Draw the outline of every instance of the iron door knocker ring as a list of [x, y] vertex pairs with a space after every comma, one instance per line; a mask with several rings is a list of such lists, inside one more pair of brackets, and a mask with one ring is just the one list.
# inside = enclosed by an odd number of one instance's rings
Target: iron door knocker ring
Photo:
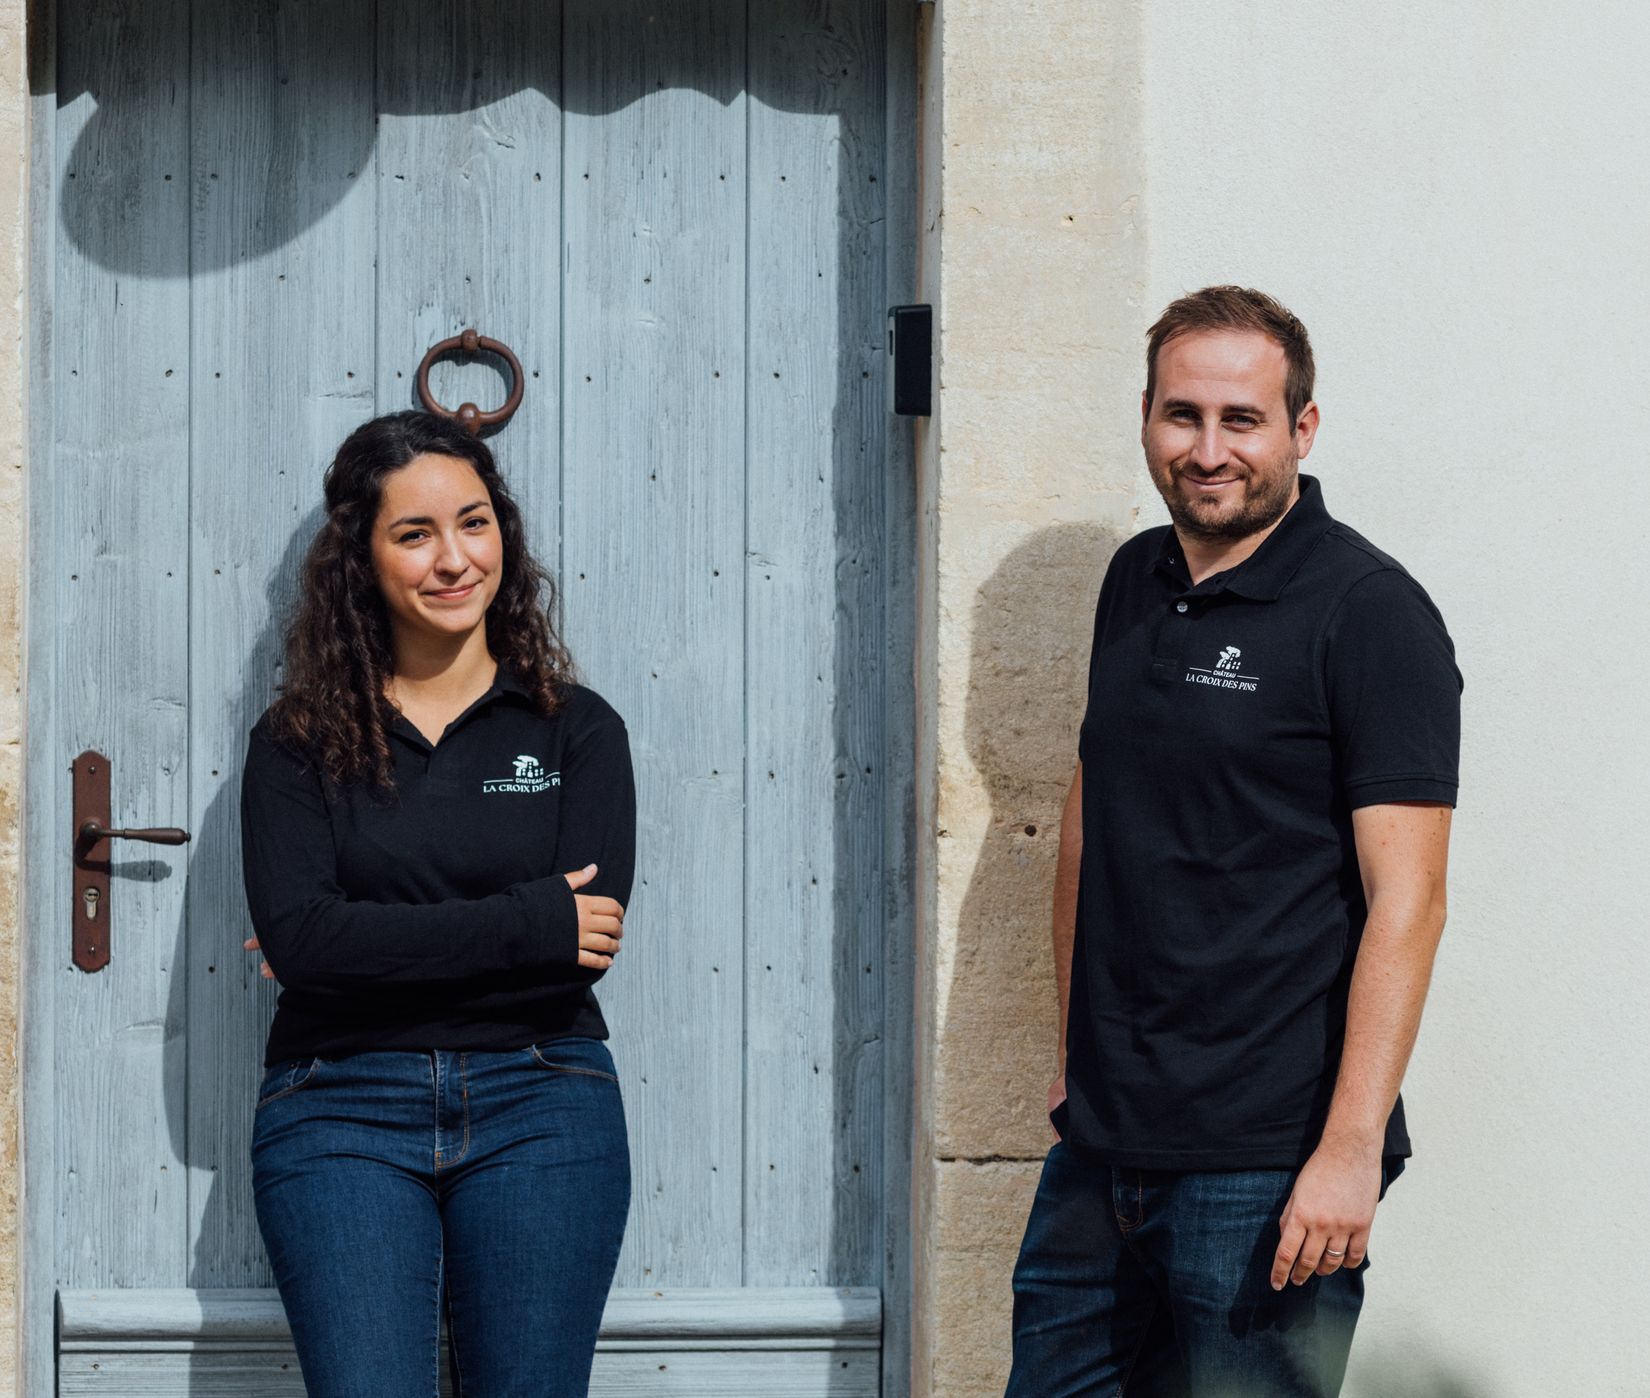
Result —
[[[419, 398], [429, 412], [456, 421], [468, 431], [479, 435], [485, 428], [500, 427], [509, 421], [521, 404], [524, 388], [524, 378], [520, 361], [511, 349], [500, 341], [480, 335], [475, 329], [466, 329], [460, 334], [441, 341], [429, 349], [418, 367], [416, 384]], [[483, 412], [473, 402], [465, 402], [455, 411], [445, 408], [434, 399], [429, 387], [429, 369], [438, 358], [455, 353], [468, 357], [481, 353], [490, 353], [503, 359], [508, 366], [512, 377], [511, 389], [503, 407]]]

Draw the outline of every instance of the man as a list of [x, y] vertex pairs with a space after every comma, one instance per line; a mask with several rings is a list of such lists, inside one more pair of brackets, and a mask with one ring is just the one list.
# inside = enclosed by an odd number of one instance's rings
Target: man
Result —
[[1173, 524], [1144, 532], [1117, 551], [1100, 591], [1077, 771], [1065, 804], [1054, 900], [1054, 944], [1061, 1003], [1062, 1064], [1049, 1096], [1055, 1132], [1015, 1272], [1013, 1398], [1170, 1394], [1225, 1398], [1338, 1393], [1359, 1307], [1376, 1203], [1410, 1151], [1398, 1090], [1413, 1044], [1444, 916], [1447, 842], [1457, 783], [1460, 678], [1439, 612], [1401, 566], [1329, 515], [1317, 481], [1298, 472], [1319, 427], [1310, 344], [1302, 323], [1269, 296], [1235, 287], [1210, 287], [1174, 302], [1149, 333], [1141, 444]]

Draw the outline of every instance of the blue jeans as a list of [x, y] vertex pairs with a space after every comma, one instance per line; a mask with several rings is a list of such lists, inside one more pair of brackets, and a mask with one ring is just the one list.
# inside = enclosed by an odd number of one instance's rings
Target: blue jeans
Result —
[[1332, 1398], [1340, 1389], [1364, 1288], [1365, 1263], [1273, 1292], [1270, 1271], [1295, 1170], [1170, 1173], [1085, 1163], [1068, 1144], [1056, 1144], [1048, 1154], [1014, 1274], [1013, 1365], [1006, 1398], [1116, 1398]]
[[628, 1146], [618, 1083], [606, 1045], [588, 1038], [562, 1038], [512, 1052], [377, 1052], [283, 1063], [266, 1071], [256, 1111], [252, 1150], [256, 1213], [286, 1311], [310, 1398], [436, 1398], [441, 1324], [447, 1315], [454, 1392], [484, 1398], [576, 1398], [586, 1394], [598, 1328], [620, 1248], [630, 1193]]

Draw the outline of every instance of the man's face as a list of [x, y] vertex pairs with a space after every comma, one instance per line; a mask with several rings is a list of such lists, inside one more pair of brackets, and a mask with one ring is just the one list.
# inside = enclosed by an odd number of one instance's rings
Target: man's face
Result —
[[1180, 335], [1161, 347], [1158, 355], [1154, 402], [1143, 402], [1142, 443], [1150, 473], [1182, 538], [1213, 544], [1235, 541], [1271, 527], [1298, 497], [1297, 466], [1310, 450], [1318, 421], [1316, 404], [1308, 404], [1297, 421], [1290, 418], [1285, 401], [1286, 358], [1282, 346], [1260, 332], [1200, 331]]

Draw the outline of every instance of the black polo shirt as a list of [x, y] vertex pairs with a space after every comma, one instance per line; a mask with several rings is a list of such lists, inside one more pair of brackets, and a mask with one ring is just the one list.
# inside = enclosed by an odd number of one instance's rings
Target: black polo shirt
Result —
[[435, 746], [400, 714], [388, 728], [397, 788], [394, 802], [324, 780], [313, 763], [272, 740], [267, 712], [252, 729], [241, 793], [243, 867], [250, 920], [282, 989], [266, 1049], [266, 1063], [371, 1050], [508, 1049], [563, 1035], [607, 1036], [591, 986], [600, 973], [577, 966], [577, 911], [565, 874], [596, 862], [600, 873], [582, 892], [628, 901], [634, 864], [635, 800], [626, 729], [616, 712], [591, 690], [571, 685], [557, 714], [543, 717], [520, 679], [501, 664], [492, 687], [450, 723]]
[[[1289, 1168], [1305, 1162], [1321, 1136], [1343, 1045], [1349, 982], [1366, 914], [1350, 819], [1354, 808], [1383, 802], [1456, 800], [1461, 680], [1442, 618], [1423, 590], [1396, 562], [1327, 514], [1316, 479], [1301, 475], [1301, 497], [1251, 557], [1194, 587], [1172, 528], [1149, 529], [1117, 550], [1100, 592], [1081, 740], [1083, 847], [1068, 1034], [1067, 1105], [1056, 1120], [1077, 1147], [1106, 1164], [1174, 1170]], [[1401, 1101], [1387, 1125], [1386, 1153], [1409, 1154]]]

